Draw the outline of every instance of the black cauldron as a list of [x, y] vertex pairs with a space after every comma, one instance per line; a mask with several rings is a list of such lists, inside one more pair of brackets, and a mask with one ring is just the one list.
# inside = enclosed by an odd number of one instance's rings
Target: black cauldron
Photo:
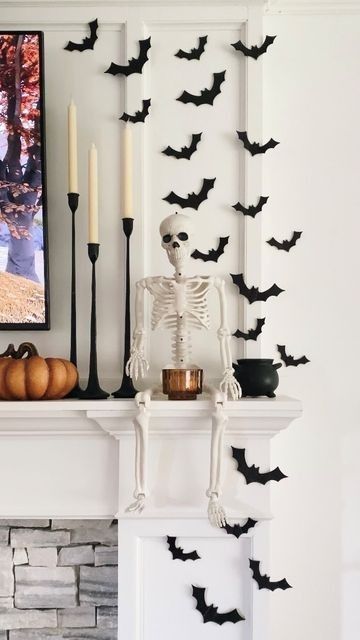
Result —
[[273, 359], [240, 359], [233, 365], [235, 372], [235, 376], [241, 387], [243, 397], [250, 396], [254, 397], [263, 396], [267, 396], [271, 398], [275, 397], [274, 390], [278, 387], [279, 381], [277, 370], [283, 365], [280, 363], [273, 364]]

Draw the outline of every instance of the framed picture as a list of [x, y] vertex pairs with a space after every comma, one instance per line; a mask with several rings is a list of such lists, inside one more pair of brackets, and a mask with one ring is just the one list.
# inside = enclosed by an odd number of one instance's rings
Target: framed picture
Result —
[[47, 209], [45, 160], [43, 33], [36, 31], [0, 31], [0, 330], [27, 329], [49, 329], [49, 289], [48, 254]]

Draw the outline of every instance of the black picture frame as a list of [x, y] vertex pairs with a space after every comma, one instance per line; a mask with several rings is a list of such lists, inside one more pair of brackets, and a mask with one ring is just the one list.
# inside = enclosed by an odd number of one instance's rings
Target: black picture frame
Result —
[[[40, 142], [40, 156], [37, 160], [41, 169], [41, 188], [37, 194], [41, 193], [41, 205], [37, 199], [36, 206], [41, 207], [42, 239], [42, 258], [41, 271], [42, 281], [40, 280], [42, 298], [41, 303], [41, 313], [36, 317], [37, 311], [31, 311], [27, 321], [3, 321], [0, 301], [0, 330], [32, 330], [50, 330], [50, 298], [48, 220], [47, 182], [46, 165], [46, 143], [45, 120], [45, 95], [44, 32], [36, 30], [0, 30], [0, 46], [4, 36], [22, 36], [26, 38], [37, 37], [37, 44], [39, 68], [38, 87], [39, 93], [37, 122], [33, 125], [38, 127], [38, 138]], [[21, 277], [26, 280], [32, 280], [28, 276], [24, 278], [19, 274], [12, 272], [12, 274]], [[0, 152], [0, 171], [3, 164], [2, 154]], [[36, 271], [34, 257], [33, 271]], [[5, 201], [0, 199], [0, 206]], [[35, 316], [31, 320], [31, 312]], [[1, 73], [1, 58], [0, 60], [0, 75]], [[0, 102], [2, 93], [0, 89]], [[35, 212], [33, 219], [37, 216]]]

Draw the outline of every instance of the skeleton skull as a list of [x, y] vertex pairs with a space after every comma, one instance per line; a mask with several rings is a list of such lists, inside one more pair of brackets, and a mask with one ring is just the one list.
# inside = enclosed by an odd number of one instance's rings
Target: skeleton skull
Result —
[[162, 239], [161, 245], [166, 250], [169, 261], [175, 268], [179, 275], [184, 265], [189, 259], [191, 252], [191, 239], [193, 231], [192, 222], [188, 216], [181, 214], [172, 214], [163, 220], [160, 226], [160, 232]]

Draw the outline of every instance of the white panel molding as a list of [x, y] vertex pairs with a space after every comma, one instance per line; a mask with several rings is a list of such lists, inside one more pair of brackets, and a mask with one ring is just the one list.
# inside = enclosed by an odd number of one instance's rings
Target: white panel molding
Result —
[[265, 8], [265, 13], [269, 15], [310, 15], [333, 14], [337, 15], [356, 14], [360, 14], [360, 0], [339, 0], [335, 1], [321, 0], [314, 1], [310, 0], [268, 0], [267, 4]]

